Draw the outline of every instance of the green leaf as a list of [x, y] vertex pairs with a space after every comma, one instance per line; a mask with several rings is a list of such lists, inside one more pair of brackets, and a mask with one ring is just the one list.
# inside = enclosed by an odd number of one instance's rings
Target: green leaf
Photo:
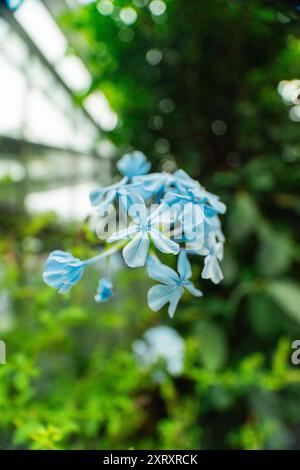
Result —
[[289, 268], [292, 258], [293, 252], [291, 238], [284, 234], [278, 233], [269, 228], [264, 230], [261, 235], [262, 241], [258, 255], [258, 262], [261, 272], [265, 275], [277, 275], [285, 271]]
[[282, 310], [299, 323], [300, 323], [300, 289], [298, 285], [294, 281], [284, 280], [280, 280], [278, 281], [274, 281], [269, 283], [266, 288], [267, 293], [272, 297]]
[[251, 196], [247, 193], [238, 193], [235, 198], [233, 202], [232, 207], [229, 213], [229, 231], [233, 239], [237, 241], [243, 241], [250, 233], [254, 231], [258, 223], [259, 215], [257, 208], [254, 201]]
[[212, 322], [206, 321], [201, 321], [197, 326], [194, 333], [198, 336], [200, 344], [200, 356], [202, 361], [207, 369], [214, 370], [220, 369], [224, 365], [226, 361], [228, 352], [227, 347], [227, 342], [226, 337], [224, 333], [221, 328], [220, 328]]

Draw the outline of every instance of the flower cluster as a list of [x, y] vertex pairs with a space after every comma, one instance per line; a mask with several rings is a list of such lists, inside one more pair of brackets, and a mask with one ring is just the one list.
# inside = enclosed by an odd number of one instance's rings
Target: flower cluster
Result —
[[[226, 211], [226, 207], [217, 196], [206, 191], [199, 183], [182, 170], [177, 170], [172, 174], [163, 172], [149, 173], [151, 166], [143, 153], [136, 151], [122, 157], [116, 165], [123, 177], [118, 183], [90, 192], [90, 202], [95, 207], [101, 222], [110, 209], [119, 208], [119, 215], [114, 222], [113, 229], [109, 228], [105, 243], [106, 247], [98, 255], [84, 261], [74, 258], [70, 253], [55, 251], [50, 254], [45, 264], [44, 281], [60, 293], [68, 292], [81, 278], [86, 266], [99, 261], [121, 250], [126, 265], [132, 268], [146, 266], [149, 277], [158, 282], [148, 291], [148, 305], [153, 311], [157, 311], [167, 304], [170, 317], [174, 315], [178, 303], [185, 289], [195, 296], [202, 296], [202, 292], [191, 282], [192, 272], [188, 256], [201, 255], [204, 259], [202, 278], [208, 279], [217, 284], [224, 278], [219, 263], [223, 257], [224, 236], [222, 232], [219, 216]], [[95, 298], [96, 302], [105, 302], [113, 296], [113, 283], [107, 275], [100, 280]], [[157, 252], [178, 255], [176, 271], [160, 262]], [[119, 216], [122, 210], [123, 217]], [[116, 230], [116, 221], [119, 226]]]

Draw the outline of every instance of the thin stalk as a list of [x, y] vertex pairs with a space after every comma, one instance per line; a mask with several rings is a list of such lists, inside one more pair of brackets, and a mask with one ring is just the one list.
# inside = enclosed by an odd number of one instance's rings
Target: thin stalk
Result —
[[86, 265], [89, 265], [94, 263], [111, 255], [115, 253], [125, 246], [125, 245], [127, 242], [127, 240], [122, 240], [121, 242], [119, 241], [113, 244], [110, 248], [106, 249], [103, 250], [100, 254], [93, 257], [87, 260], [82, 264]]

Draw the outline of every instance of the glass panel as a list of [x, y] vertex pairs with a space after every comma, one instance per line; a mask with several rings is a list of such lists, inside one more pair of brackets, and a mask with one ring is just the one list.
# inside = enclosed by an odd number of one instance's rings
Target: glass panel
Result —
[[29, 52], [28, 48], [17, 35], [12, 32], [8, 33], [3, 41], [3, 50], [7, 58], [16, 65], [23, 66], [28, 62]]
[[26, 134], [25, 134], [28, 139], [36, 142], [45, 143], [49, 145], [57, 146], [65, 148], [72, 145], [72, 139], [73, 129], [68, 119], [44, 94], [37, 90], [32, 90], [29, 95]]
[[40, 2], [36, 0], [26, 0], [17, 11], [15, 15], [18, 20], [33, 40], [38, 46], [52, 64], [64, 56], [67, 46], [67, 42], [65, 37], [44, 5]]
[[4, 135], [19, 136], [21, 131], [21, 127], [23, 122], [25, 98], [26, 80], [24, 76], [11, 64], [2, 56], [0, 54], [0, 107], [1, 111], [0, 116], [0, 134]]

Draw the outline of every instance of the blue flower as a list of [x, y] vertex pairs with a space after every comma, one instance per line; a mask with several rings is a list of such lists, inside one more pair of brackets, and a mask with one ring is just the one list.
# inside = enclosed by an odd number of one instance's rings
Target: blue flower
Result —
[[172, 214], [168, 206], [161, 205], [149, 213], [144, 201], [140, 198], [140, 204], [131, 206], [128, 213], [133, 217], [133, 223], [128, 227], [113, 234], [107, 239], [108, 243], [131, 237], [131, 239], [123, 249], [123, 256], [126, 264], [131, 267], [140, 267], [145, 265], [146, 260], [148, 253], [151, 239], [156, 247], [162, 252], [176, 254], [179, 252], [179, 245], [161, 232], [159, 225], [165, 223], [169, 225], [172, 221]]
[[161, 283], [152, 287], [148, 292], [148, 306], [154, 311], [160, 310], [165, 304], [169, 303], [168, 312], [169, 316], [172, 318], [175, 312], [176, 308], [185, 288], [194, 295], [198, 297], [203, 295], [201, 291], [194, 286], [190, 279], [192, 275], [191, 266], [189, 261], [185, 252], [181, 251], [178, 257], [177, 272], [169, 267], [159, 262], [152, 262], [148, 263], [148, 273], [149, 277]]
[[106, 278], [102, 278], [99, 282], [98, 286], [97, 293], [95, 297], [96, 302], [105, 302], [109, 300], [114, 294], [113, 293], [113, 285], [111, 281]]
[[[150, 328], [144, 333], [143, 338], [135, 341], [132, 346], [140, 366], [145, 369], [149, 367], [149, 365], [153, 365], [163, 358], [165, 361], [165, 368], [168, 373], [175, 376], [181, 373], [183, 368], [185, 347], [183, 338], [178, 334], [176, 330], [167, 326], [155, 326], [157, 327]], [[153, 377], [155, 381], [160, 381], [165, 379], [166, 377], [163, 369], [160, 368], [153, 371]]]
[[208, 192], [201, 188], [195, 188], [191, 189], [187, 188], [189, 189], [184, 189], [181, 193], [177, 193], [173, 191], [168, 192], [165, 196], [164, 201], [170, 205], [179, 204], [183, 205], [189, 202], [195, 205], [201, 206], [204, 212], [204, 216], [208, 219], [220, 213], [221, 214], [225, 213], [226, 209], [225, 204], [220, 201], [218, 196]]
[[199, 182], [190, 177], [184, 170], [179, 169], [172, 174], [173, 180], [172, 184], [177, 190], [182, 191], [182, 189], [186, 190], [190, 189], [191, 190], [196, 190], [201, 187], [200, 186]]
[[84, 270], [84, 263], [78, 259], [73, 257], [73, 255], [67, 252], [56, 250], [50, 254], [46, 262], [43, 275], [43, 279], [46, 284], [57, 289], [59, 293], [64, 293], [69, 291], [73, 285], [77, 283], [81, 278], [83, 274]]
[[199, 186], [192, 189], [185, 189], [178, 193], [172, 190], [166, 193], [163, 202], [167, 203], [170, 207], [176, 208], [178, 219], [181, 223], [187, 241], [198, 242], [200, 249], [204, 243], [204, 239], [211, 231], [219, 229], [217, 214], [225, 212], [226, 206], [220, 201], [218, 197], [210, 193], [209, 193]]
[[127, 184], [121, 188], [118, 192], [117, 196], [120, 204], [124, 207], [128, 208], [134, 204], [139, 204], [141, 197], [145, 201], [151, 198], [152, 194], [151, 192], [144, 188], [142, 183], [138, 182], [136, 183]]
[[90, 201], [93, 206], [97, 206], [97, 210], [102, 216], [106, 211], [111, 203], [112, 204], [120, 193], [121, 189], [125, 186], [128, 181], [128, 177], [124, 177], [123, 179], [118, 182], [107, 187], [100, 188], [95, 190], [91, 191], [90, 196]]
[[223, 275], [219, 265], [219, 261], [223, 260], [223, 243], [217, 242], [214, 240], [208, 248], [208, 255], [205, 257], [203, 270], [201, 274], [202, 278], [206, 279], [210, 279], [213, 283], [217, 284], [223, 279]]
[[117, 166], [118, 170], [125, 176], [131, 179], [135, 176], [146, 175], [150, 170], [151, 166], [150, 162], [147, 161], [146, 157], [142, 152], [138, 151], [134, 151], [125, 155], [118, 161]]
[[150, 191], [145, 188], [142, 182], [137, 182], [128, 184], [128, 177], [125, 176], [123, 179], [118, 182], [107, 187], [100, 188], [93, 190], [90, 194], [90, 201], [93, 206], [97, 206], [97, 211], [100, 216], [104, 216], [109, 208], [110, 204], [112, 204], [117, 200], [123, 207], [128, 208], [132, 205], [139, 202], [138, 196], [142, 197], [144, 200], [148, 200], [152, 195]]
[[153, 195], [159, 195], [163, 196], [166, 191], [170, 188], [175, 188], [179, 192], [185, 191], [187, 189], [196, 189], [200, 186], [198, 182], [190, 177], [185, 171], [181, 170], [177, 170], [172, 174], [164, 172], [160, 173], [152, 173], [148, 175], [137, 176], [133, 178], [133, 183], [142, 183], [145, 190], [149, 191]]

